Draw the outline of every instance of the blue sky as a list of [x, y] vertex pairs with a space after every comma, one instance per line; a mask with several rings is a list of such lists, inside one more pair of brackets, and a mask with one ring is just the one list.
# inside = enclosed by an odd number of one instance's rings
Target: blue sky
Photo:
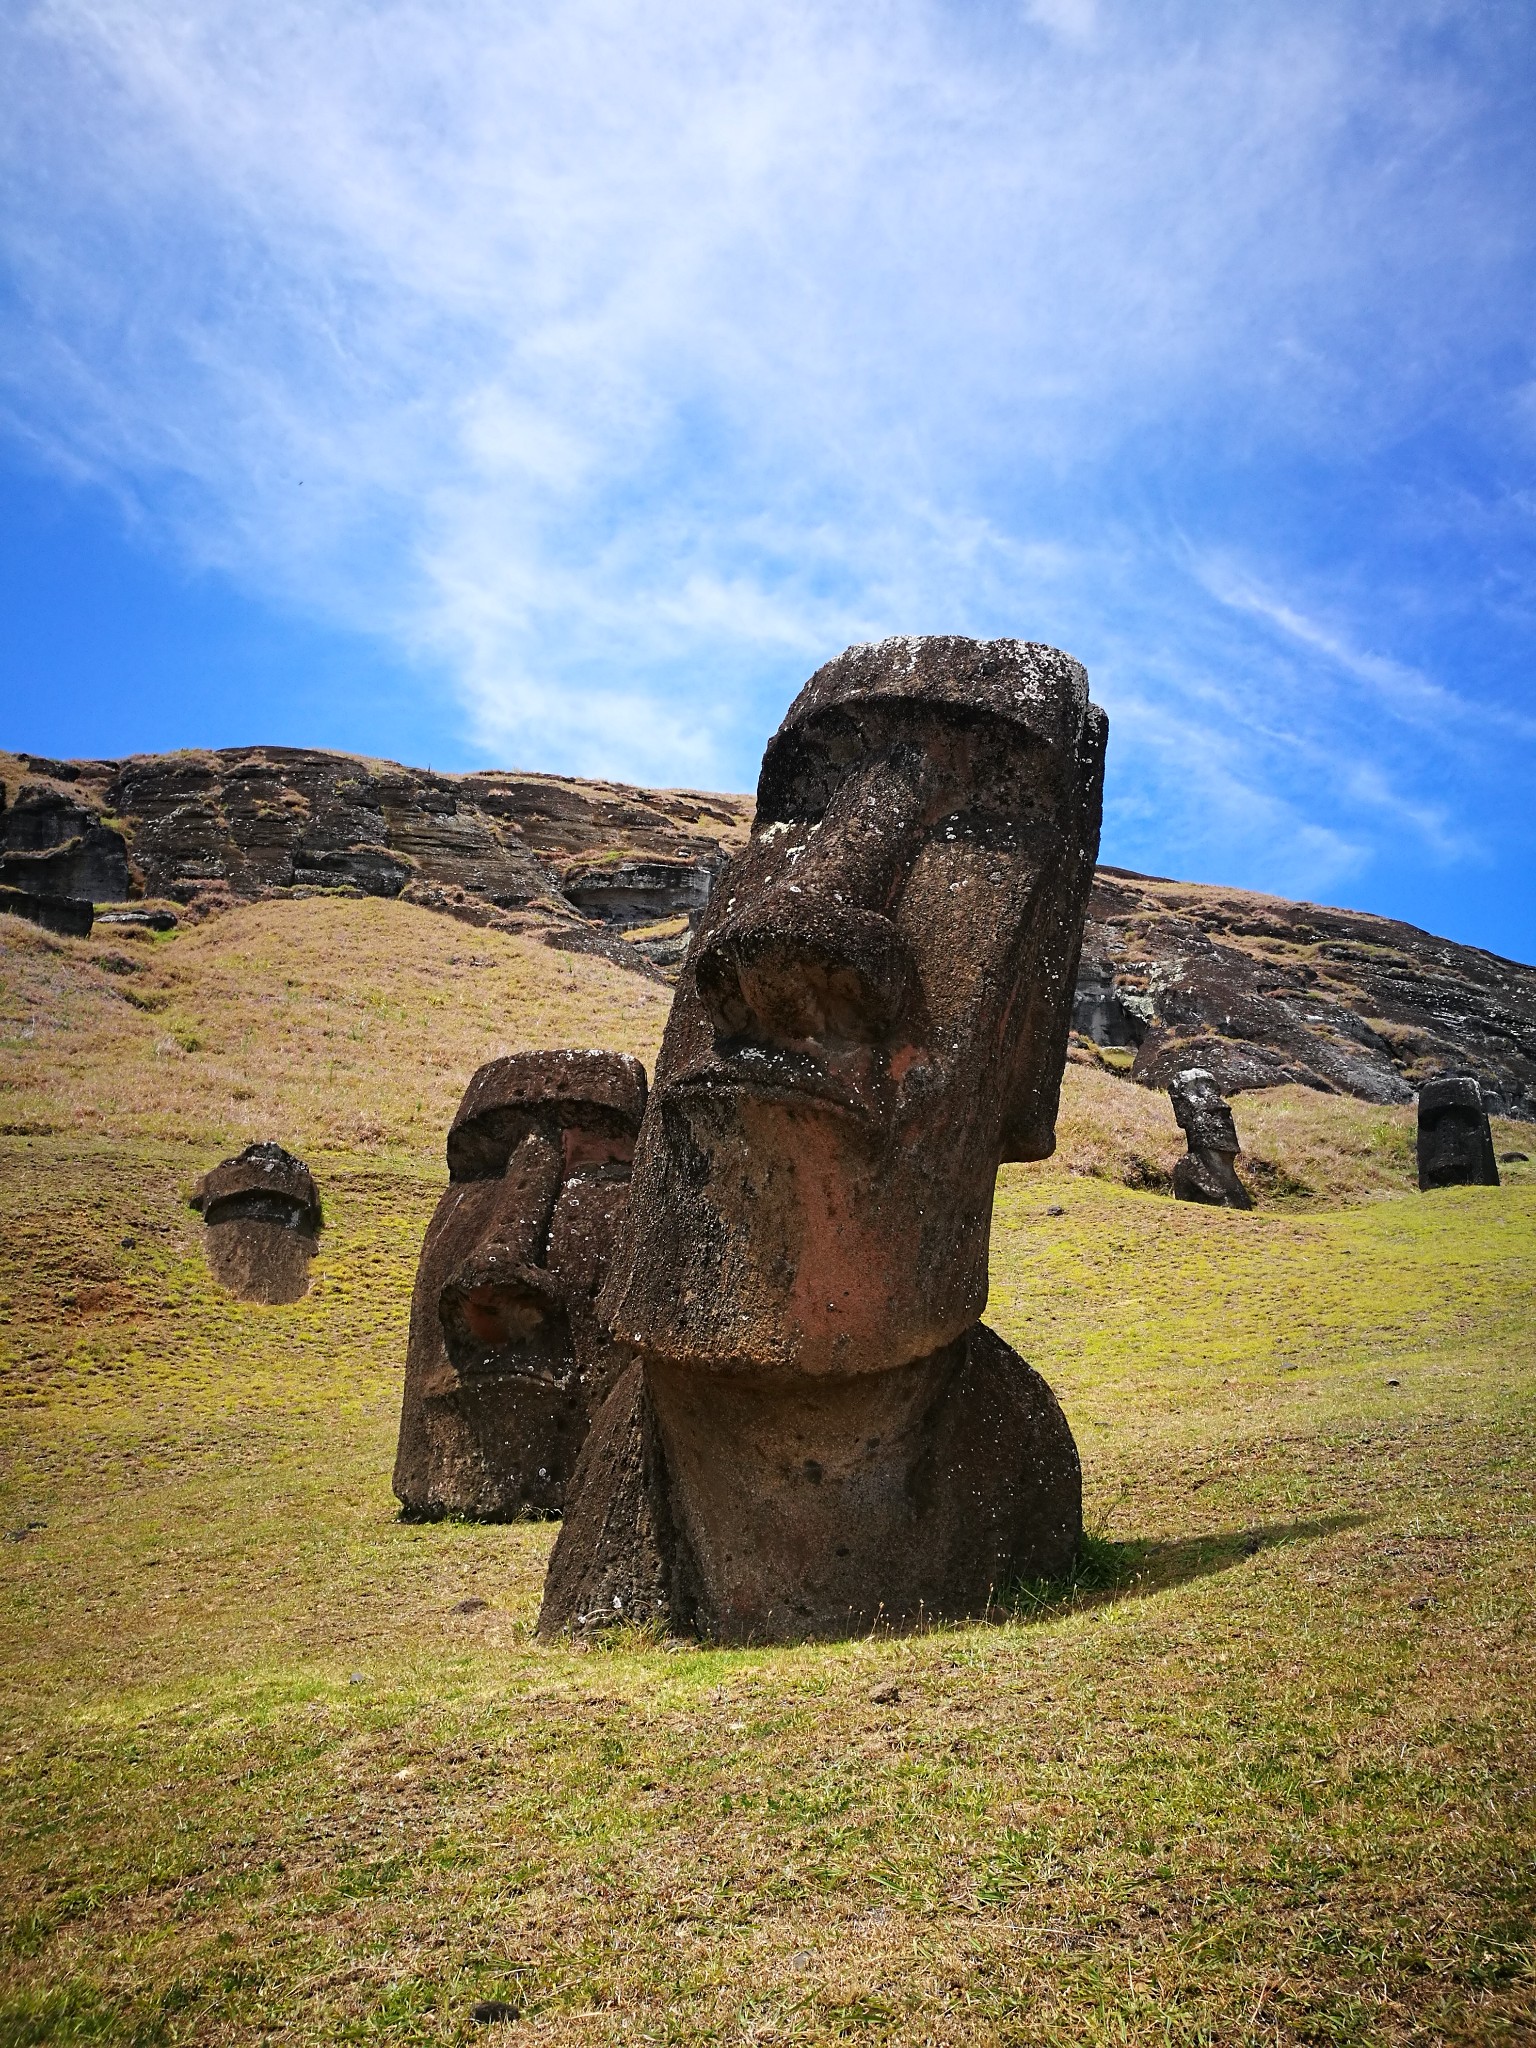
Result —
[[0, 739], [39, 751], [97, 754], [259, 740], [339, 746], [447, 767], [505, 764], [750, 789], [763, 741], [803, 678], [846, 643], [897, 631], [1005, 633], [1060, 643], [1085, 661], [1113, 722], [1104, 857], [1123, 865], [1375, 908], [1524, 959], [1536, 958], [1536, 259], [1536, 12], [1517, 4], [1084, 0], [490, 4], [482, 0], [18, 0], [0, 33], [0, 603]]

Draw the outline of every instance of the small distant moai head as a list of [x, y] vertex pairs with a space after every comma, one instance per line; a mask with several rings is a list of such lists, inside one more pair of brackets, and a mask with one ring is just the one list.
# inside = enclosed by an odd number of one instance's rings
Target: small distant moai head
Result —
[[630, 1056], [600, 1051], [552, 1051], [512, 1055], [486, 1064], [472, 1078], [447, 1137], [448, 1184], [424, 1238], [415, 1286], [394, 1489], [407, 1515], [504, 1519], [559, 1512], [590, 1413], [622, 1360], [596, 1315], [594, 1302], [627, 1201], [631, 1159], [646, 1097], [645, 1068]]
[[1237, 1175], [1234, 1162], [1239, 1149], [1232, 1110], [1220, 1093], [1214, 1074], [1202, 1069], [1182, 1070], [1168, 1089], [1176, 1120], [1186, 1136], [1187, 1154], [1174, 1166], [1173, 1187], [1176, 1199], [1247, 1210], [1252, 1207], [1251, 1198]]
[[1080, 664], [1054, 648], [1011, 640], [904, 638], [850, 649], [812, 676], [764, 754], [752, 839], [718, 883], [680, 977], [636, 1160], [632, 1226], [604, 1298], [617, 1334], [652, 1354], [726, 1373], [841, 1375], [882, 1370], [946, 1346], [976, 1321], [986, 1300], [989, 1225], [998, 1163], [1049, 1155], [1100, 817], [1106, 724]]
[[271, 1305], [295, 1302], [306, 1292], [323, 1222], [319, 1192], [306, 1164], [274, 1142], [258, 1142], [201, 1176], [190, 1202], [204, 1216], [206, 1256], [216, 1281], [241, 1300]]
[[1489, 1120], [1478, 1081], [1469, 1073], [1451, 1073], [1426, 1081], [1418, 1095], [1417, 1165], [1419, 1190], [1458, 1185], [1500, 1185], [1500, 1181]]

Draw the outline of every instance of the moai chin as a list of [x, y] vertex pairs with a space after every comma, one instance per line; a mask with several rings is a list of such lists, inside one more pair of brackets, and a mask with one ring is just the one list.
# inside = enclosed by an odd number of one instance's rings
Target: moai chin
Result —
[[596, 1050], [519, 1053], [490, 1062], [473, 1076], [447, 1136], [450, 1181], [424, 1236], [413, 1297], [401, 1423], [393, 1485], [406, 1516], [423, 1520], [452, 1514], [489, 1521], [558, 1514], [593, 1408], [622, 1360], [595, 1315], [594, 1302], [628, 1196], [630, 1161], [645, 1101], [645, 1068], [627, 1055]]
[[1175, 1116], [1186, 1137], [1187, 1155], [1176, 1163], [1172, 1174], [1175, 1199], [1245, 1210], [1252, 1209], [1252, 1200], [1235, 1171], [1235, 1159], [1240, 1149], [1231, 1108], [1221, 1095], [1213, 1073], [1195, 1068], [1181, 1071], [1168, 1089]]
[[1423, 1083], [1418, 1098], [1417, 1161], [1419, 1190], [1458, 1185], [1500, 1185], [1500, 1180], [1489, 1120], [1479, 1084], [1473, 1074], [1459, 1073], [1439, 1076]]
[[989, 1227], [998, 1164], [1049, 1156], [1100, 817], [1106, 723], [1079, 664], [1053, 648], [1018, 642], [923, 637], [852, 648], [811, 678], [764, 753], [753, 838], [719, 880], [682, 970], [636, 1155], [628, 1222], [599, 1308], [635, 1354], [592, 1427], [551, 1564], [540, 1625], [545, 1634], [628, 1615], [725, 1640], [785, 1640], [980, 1612], [1013, 1581], [1063, 1572], [1081, 1540], [1081, 1475], [1071, 1432], [1045, 1382], [977, 1320], [986, 1304]]
[[203, 1215], [205, 1252], [215, 1280], [238, 1299], [266, 1305], [290, 1304], [305, 1295], [324, 1220], [319, 1193], [307, 1165], [273, 1141], [256, 1142], [200, 1177], [190, 1202]]

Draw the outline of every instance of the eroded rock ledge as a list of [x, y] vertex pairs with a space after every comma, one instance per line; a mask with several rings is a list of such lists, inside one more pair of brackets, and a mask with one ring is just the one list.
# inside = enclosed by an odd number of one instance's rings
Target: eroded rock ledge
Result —
[[[195, 905], [334, 889], [401, 897], [475, 923], [542, 935], [552, 945], [599, 953], [639, 972], [670, 980], [725, 861], [748, 837], [752, 799], [500, 770], [457, 776], [320, 750], [254, 747], [88, 762], [0, 754], [0, 889], [117, 902], [132, 895]], [[1163, 1089], [1186, 1067], [1208, 1068], [1225, 1095], [1290, 1082], [1385, 1103], [1407, 1101], [1423, 1079], [1450, 1066], [1475, 1072], [1492, 1113], [1536, 1120], [1536, 969], [1376, 916], [1100, 867], [1092, 892], [1077, 991], [1074, 1054]]]
[[1492, 1113], [1536, 1120], [1536, 969], [1389, 919], [1212, 886], [1187, 884], [1101, 867], [1090, 899], [1074, 1019], [1081, 1057], [1101, 1059], [1149, 1086], [1165, 1088], [1187, 1067], [1207, 1068], [1224, 1095], [1291, 1082], [1383, 1103], [1410, 1101], [1421, 1081], [1452, 1066], [1476, 1072]]

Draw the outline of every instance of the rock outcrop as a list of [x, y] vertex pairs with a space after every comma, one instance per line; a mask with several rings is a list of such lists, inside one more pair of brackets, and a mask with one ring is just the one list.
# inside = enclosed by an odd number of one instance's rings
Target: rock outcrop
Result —
[[1210, 886], [1185, 884], [1101, 867], [1090, 900], [1074, 1015], [1082, 1056], [1100, 1057], [1149, 1087], [1168, 1088], [1183, 1068], [1206, 1068], [1223, 1095], [1291, 1082], [1384, 1103], [1411, 1101], [1420, 1081], [1450, 1066], [1475, 1071], [1488, 1106], [1495, 1114], [1536, 1120], [1536, 969], [1384, 918]]
[[11, 793], [0, 809], [0, 882], [23, 891], [115, 902], [142, 896], [186, 904], [200, 897], [240, 900], [332, 889], [401, 897], [478, 922], [529, 930], [641, 969], [679, 954], [727, 856], [747, 835], [751, 806], [743, 799], [494, 771], [454, 777], [316, 749], [254, 747], [66, 763], [35, 756], [0, 756], [0, 789]]
[[0, 913], [19, 917], [61, 935], [75, 937], [90, 937], [94, 922], [93, 903], [88, 899], [54, 895], [35, 890], [0, 885]]
[[[97, 762], [0, 755], [0, 885], [32, 895], [116, 903], [131, 895], [200, 905], [331, 888], [393, 895], [476, 924], [531, 933], [558, 947], [595, 953], [654, 978], [673, 980], [726, 859], [747, 842], [752, 800], [496, 770], [456, 777], [317, 750], [256, 747]], [[1093, 888], [1074, 1011], [1075, 1051], [1161, 1090], [1185, 1067], [1208, 1068], [1225, 1094], [1291, 1082], [1383, 1102], [1408, 1102], [1420, 1082], [1449, 1067], [1473, 1070], [1494, 1113], [1536, 1120], [1536, 969], [1372, 915], [1100, 868]]]
[[1081, 1539], [1081, 1472], [1071, 1432], [1046, 1382], [978, 1320], [987, 1296], [989, 1226], [998, 1164], [1051, 1153], [1086, 899], [1098, 840], [1106, 723], [1075, 660], [1039, 645], [929, 638], [852, 648], [810, 678], [764, 753], [754, 834], [710, 902], [683, 968], [635, 1154], [628, 1215], [598, 1309], [634, 1355], [591, 1429], [549, 1571], [539, 1628], [547, 1635], [620, 1615], [728, 1641], [789, 1640], [982, 1613], [1016, 1581], [1065, 1573]]
[[[124, 835], [102, 823], [100, 808], [76, 795], [63, 777], [48, 781], [22, 780], [13, 795], [0, 781], [0, 886], [35, 896], [91, 902], [126, 898], [131, 886]], [[65, 769], [71, 765], [48, 762], [47, 767]]]

